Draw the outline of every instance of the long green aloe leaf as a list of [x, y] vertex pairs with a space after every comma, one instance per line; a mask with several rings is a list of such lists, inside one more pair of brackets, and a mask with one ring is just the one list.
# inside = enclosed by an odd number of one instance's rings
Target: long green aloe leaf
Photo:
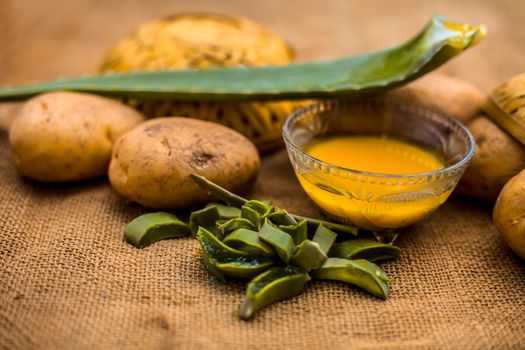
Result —
[[449, 22], [438, 16], [434, 16], [426, 27], [415, 37], [402, 45], [381, 51], [330, 61], [255, 68], [226, 68], [197, 70], [193, 69], [139, 72], [81, 77], [19, 87], [0, 88], [0, 101], [18, 100], [28, 98], [39, 93], [58, 90], [68, 90], [86, 92], [109, 96], [182, 100], [228, 100], [232, 101], [251, 100], [270, 100], [304, 98], [338, 97], [376, 92], [401, 85], [417, 78], [434, 69], [479, 41], [485, 34], [485, 27]]

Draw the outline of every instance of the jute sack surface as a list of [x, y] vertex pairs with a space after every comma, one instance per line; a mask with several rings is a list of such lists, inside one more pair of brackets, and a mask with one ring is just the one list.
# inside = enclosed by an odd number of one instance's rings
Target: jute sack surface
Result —
[[[525, 264], [509, 251], [491, 224], [489, 210], [458, 200], [452, 200], [426, 221], [406, 230], [400, 236], [398, 243], [404, 249], [401, 258], [381, 265], [392, 278], [392, 295], [387, 301], [380, 301], [351, 286], [334, 282], [311, 282], [300, 296], [273, 305], [261, 312], [253, 322], [243, 322], [236, 316], [244, 291], [243, 283], [218, 284], [204, 269], [197, 240], [190, 238], [162, 241], [140, 251], [123, 241], [123, 228], [130, 219], [144, 212], [143, 208], [123, 201], [111, 189], [105, 179], [78, 184], [47, 186], [24, 180], [16, 173], [9, 150], [6, 130], [0, 131], [0, 228], [0, 348], [17, 349], [41, 348], [46, 349], [214, 349], [435, 348], [525, 348]], [[265, 158], [260, 178], [251, 196], [271, 199], [280, 206], [303, 215], [320, 215], [297, 184], [285, 153], [281, 151]]]
[[[492, 226], [489, 209], [459, 200], [451, 200], [426, 221], [406, 230], [397, 241], [404, 250], [399, 259], [381, 265], [392, 278], [392, 298], [382, 302], [349, 285], [313, 281], [302, 295], [266, 308], [251, 323], [240, 321], [236, 314], [244, 292], [243, 284], [218, 285], [203, 268], [196, 240], [186, 239], [164, 241], [140, 251], [122, 241], [124, 224], [145, 210], [120, 199], [103, 179], [79, 184], [46, 186], [24, 180], [16, 174], [7, 145], [6, 119], [0, 123], [0, 348], [19, 349], [366, 349], [448, 349], [525, 348], [525, 263], [510, 252]], [[187, 0], [168, 1], [0, 0], [0, 84], [19, 84], [94, 71], [110, 44], [145, 20], [183, 11], [211, 11], [243, 15], [258, 20], [293, 42], [302, 60], [325, 59], [386, 47], [405, 40], [421, 27], [433, 12], [452, 18], [486, 23], [490, 34], [483, 44], [443, 67], [449, 73], [471, 80], [487, 90], [524, 69], [519, 58], [525, 53], [523, 42], [523, 7], [520, 1], [477, 2], [456, 0], [425, 2], [408, 0], [355, 2], [334, 0], [243, 1]], [[262, 173], [252, 196], [273, 199], [278, 205], [304, 215], [320, 215], [299, 188], [283, 151], [264, 158]], [[16, 108], [1, 105], [0, 116], [12, 117]]]

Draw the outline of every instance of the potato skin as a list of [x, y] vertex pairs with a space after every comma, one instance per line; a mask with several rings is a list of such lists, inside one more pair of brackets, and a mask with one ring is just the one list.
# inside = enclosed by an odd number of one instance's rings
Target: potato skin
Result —
[[149, 120], [123, 135], [115, 144], [109, 170], [109, 179], [114, 189], [123, 196], [147, 207], [162, 209], [189, 208], [195, 207], [211, 199], [208, 193], [197, 186], [189, 176], [194, 172], [234, 192], [242, 191], [254, 182], [257, 176], [260, 164], [259, 156], [255, 147], [249, 140], [237, 132], [219, 124], [185, 117], [168, 117]]
[[482, 111], [482, 107], [485, 101], [485, 94], [478, 88], [470, 82], [440, 73], [434, 72], [423, 77], [407, 85], [384, 94], [387, 98], [409, 103], [413, 103], [437, 110], [464, 123], [468, 122], [477, 116]]
[[68, 92], [54, 92], [40, 95], [31, 99], [24, 104], [9, 128], [9, 138], [16, 166], [24, 176], [43, 182], [56, 182], [80, 180], [106, 175], [111, 155], [112, 145], [119, 136], [144, 120], [143, 116], [134, 110], [116, 101], [87, 94]]
[[488, 117], [481, 115], [467, 125], [474, 137], [476, 144], [475, 154], [460, 182], [457, 189], [458, 193], [483, 200], [490, 203], [494, 203], [499, 193], [507, 181], [520, 172], [525, 166], [525, 147], [491, 121]]
[[525, 260], [525, 169], [510, 180], [503, 188], [496, 202], [493, 212], [493, 221], [497, 229], [511, 249]]

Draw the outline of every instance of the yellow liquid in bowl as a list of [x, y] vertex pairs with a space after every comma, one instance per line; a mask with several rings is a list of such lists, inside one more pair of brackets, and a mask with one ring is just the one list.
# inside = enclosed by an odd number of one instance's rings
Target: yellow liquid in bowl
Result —
[[[406, 226], [422, 219], [444, 202], [452, 190], [453, 186], [443, 186], [443, 181], [430, 176], [405, 178], [393, 176], [377, 176], [352, 173], [341, 170], [329, 170], [317, 167], [308, 171], [297, 171], [297, 175], [302, 186], [312, 200], [327, 212], [350, 221], [363, 228], [376, 230]], [[421, 174], [441, 169], [445, 167], [438, 157], [429, 151], [418, 146], [396, 139], [371, 136], [342, 136], [314, 140], [304, 147], [304, 152], [328, 164], [362, 172], [397, 175], [402, 174]]]

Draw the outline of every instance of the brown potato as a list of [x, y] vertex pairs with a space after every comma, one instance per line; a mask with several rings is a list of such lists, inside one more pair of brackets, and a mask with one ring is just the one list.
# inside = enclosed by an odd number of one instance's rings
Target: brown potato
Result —
[[474, 137], [476, 144], [475, 154], [470, 164], [460, 182], [457, 189], [458, 193], [472, 197], [478, 198], [493, 203], [506, 182], [525, 168], [525, 147], [496, 125], [487, 116], [481, 115], [467, 125]]
[[54, 92], [37, 96], [25, 103], [11, 125], [9, 131], [9, 138], [17, 168], [23, 175], [39, 181], [50, 182], [81, 180], [106, 174], [111, 155], [112, 145], [119, 136], [144, 120], [140, 113], [116, 101], [87, 94], [68, 92]]
[[471, 120], [481, 112], [483, 104], [485, 100], [485, 95], [475, 86], [469, 82], [440, 73], [431, 73], [407, 85], [386, 93], [385, 96], [399, 101], [418, 104], [430, 108], [440, 111], [465, 123]]
[[525, 171], [522, 171], [506, 183], [499, 195], [494, 208], [493, 215], [493, 220], [497, 229], [511, 249], [518, 254], [521, 258], [525, 259]]
[[115, 145], [109, 170], [109, 179], [114, 189], [123, 196], [147, 207], [163, 209], [194, 207], [211, 199], [207, 193], [196, 185], [190, 177], [192, 173], [200, 174], [223, 187], [235, 192], [243, 191], [255, 181], [260, 165], [259, 156], [255, 147], [248, 139], [237, 132], [219, 124], [195, 119], [180, 117], [169, 117], [150, 120], [140, 125], [122, 136]]

